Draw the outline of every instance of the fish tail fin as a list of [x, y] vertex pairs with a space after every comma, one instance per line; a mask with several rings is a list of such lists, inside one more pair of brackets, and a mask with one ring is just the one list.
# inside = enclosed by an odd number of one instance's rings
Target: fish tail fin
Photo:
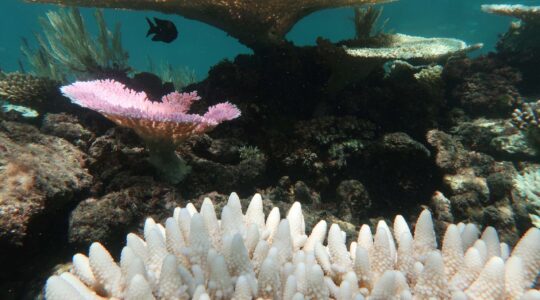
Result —
[[146, 19], [149, 25], [149, 29], [146, 35], [147, 38], [150, 34], [151, 34], [155, 33], [156, 25], [152, 23], [152, 22], [147, 16]]

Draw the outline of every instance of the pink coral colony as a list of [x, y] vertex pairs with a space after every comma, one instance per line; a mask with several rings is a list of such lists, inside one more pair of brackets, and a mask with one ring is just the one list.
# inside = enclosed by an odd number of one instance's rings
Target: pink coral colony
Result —
[[186, 93], [173, 92], [162, 97], [161, 102], [150, 101], [145, 93], [133, 91], [121, 83], [113, 80], [94, 80], [96, 81], [76, 82], [61, 88], [62, 93], [76, 104], [99, 112], [117, 124], [123, 126], [131, 128], [144, 139], [148, 141], [156, 141], [171, 140], [176, 144], [194, 135], [201, 134], [210, 130], [222, 122], [237, 118], [241, 114], [239, 109], [234, 105], [228, 102], [221, 103], [210, 107], [204, 115], [191, 114], [187, 113], [193, 102], [200, 99], [196, 92]]
[[173, 183], [179, 183], [189, 171], [189, 167], [175, 153], [176, 146], [181, 142], [194, 135], [198, 135], [209, 131], [222, 122], [234, 119], [240, 116], [241, 112], [236, 106], [228, 102], [220, 103], [210, 107], [204, 115], [192, 114], [188, 113], [193, 102], [200, 99], [196, 92], [186, 93], [173, 92], [162, 97], [161, 102], [151, 101], [145, 93], [133, 91], [121, 83], [113, 80], [95, 80], [97, 81], [76, 82], [61, 88], [62, 93], [73, 102], [81, 106], [97, 111], [120, 126], [132, 128], [146, 142], [149, 152], [149, 160], [157, 169], [165, 179]]

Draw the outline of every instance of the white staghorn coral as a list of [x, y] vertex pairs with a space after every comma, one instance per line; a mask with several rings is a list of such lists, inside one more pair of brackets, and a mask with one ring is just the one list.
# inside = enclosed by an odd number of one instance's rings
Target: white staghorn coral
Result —
[[88, 257], [77, 253], [73, 258], [72, 271], [48, 278], [44, 294], [48, 300], [133, 299], [275, 299], [279, 300], [302, 299], [332, 299], [341, 300], [364, 299], [492, 299], [497, 300], [538, 299], [540, 292], [532, 288], [540, 271], [540, 229], [530, 228], [511, 252], [506, 244], [500, 243], [495, 228], [487, 227], [480, 237], [480, 231], [472, 224], [449, 225], [439, 251], [436, 241], [430, 212], [425, 209], [420, 216], [413, 235], [403, 217], [397, 216], [392, 230], [382, 221], [378, 223], [374, 236], [367, 225], [362, 226], [357, 240], [347, 249], [344, 233], [337, 224], [332, 224], [327, 234], [327, 222], [319, 222], [310, 236], [306, 235], [303, 215], [299, 203], [294, 203], [286, 218], [279, 220], [281, 214], [275, 208], [265, 222], [261, 195], [256, 195], [244, 216], [237, 195], [233, 193], [218, 220], [211, 200], [206, 198], [199, 213], [192, 204], [175, 209], [173, 217], [166, 220], [164, 227], [150, 219], [145, 222], [144, 239], [134, 234], [129, 234], [118, 265], [99, 242], [91, 245]]

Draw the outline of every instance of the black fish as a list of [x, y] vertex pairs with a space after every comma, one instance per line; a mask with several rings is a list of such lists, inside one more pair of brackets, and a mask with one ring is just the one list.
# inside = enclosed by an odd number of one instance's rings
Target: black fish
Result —
[[148, 17], [146, 19], [150, 27], [148, 31], [146, 36], [153, 34], [152, 41], [161, 41], [167, 43], [171, 42], [177, 38], [178, 34], [177, 28], [173, 22], [166, 20], [159, 19], [154, 17], [155, 25]]

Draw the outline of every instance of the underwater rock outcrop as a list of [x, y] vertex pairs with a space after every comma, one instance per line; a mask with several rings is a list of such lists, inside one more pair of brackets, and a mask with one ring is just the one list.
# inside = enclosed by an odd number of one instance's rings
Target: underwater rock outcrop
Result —
[[451, 98], [451, 102], [455, 102], [455, 106], [464, 110], [469, 116], [474, 117], [480, 116], [494, 118], [507, 118], [516, 106], [521, 103], [521, 96], [516, 86], [521, 82], [522, 77], [519, 71], [493, 56], [489, 56], [472, 59], [465, 57], [457, 57], [448, 60], [443, 70], [442, 76], [447, 85]]
[[519, 22], [513, 22], [507, 32], [501, 37], [496, 46], [497, 52], [497, 56], [501, 58], [511, 66], [520, 70], [523, 76], [523, 81], [520, 85], [522, 90], [532, 93], [536, 93], [540, 91], [538, 83], [540, 80], [540, 73], [537, 71], [540, 66], [540, 29], [540, 6], [510, 5], [482, 5], [482, 11], [494, 14], [514, 17], [520, 20]]
[[25, 0], [29, 2], [52, 3], [75, 6], [101, 7], [159, 11], [165, 13], [175, 13], [191, 19], [195, 19], [219, 28], [249, 47], [255, 49], [272, 45], [283, 43], [286, 33], [302, 18], [316, 11], [329, 8], [388, 2], [393, 0], [299, 0], [295, 1], [283, 0], [262, 0], [255, 2], [248, 0], [185, 0], [177, 1], [167, 0], [161, 1], [147, 0], [36, 0]]
[[0, 126], [0, 244], [4, 247], [22, 246], [28, 234], [39, 235], [51, 222], [40, 219], [43, 215], [52, 216], [74, 204], [78, 195], [90, 188], [93, 178], [85, 168], [86, 155], [77, 148], [63, 139], [42, 134], [35, 127], [12, 122], [1, 121]]
[[521, 201], [512, 197], [513, 183], [517, 171], [511, 162], [497, 161], [487, 154], [466, 149], [455, 136], [450, 135], [438, 130], [430, 130], [427, 135], [427, 140], [436, 150], [436, 163], [442, 173], [444, 192], [449, 199], [452, 213], [456, 219], [467, 220], [486, 226], [496, 226], [504, 239], [509, 241], [516, 240], [518, 233], [531, 226], [530, 218]]
[[129, 233], [118, 264], [102, 244], [95, 242], [90, 247], [88, 256], [81, 253], [74, 255], [72, 271], [49, 277], [45, 289], [45, 297], [49, 300], [74, 300], [101, 297], [112, 299], [319, 299], [424, 299], [524, 299], [534, 299], [539, 293], [534, 287], [536, 276], [540, 270], [540, 229], [530, 228], [513, 249], [506, 243], [501, 243], [496, 228], [486, 227], [481, 234], [478, 227], [470, 222], [448, 225], [439, 248], [430, 211], [424, 209], [417, 220], [413, 234], [402, 215], [395, 216], [392, 231], [385, 221], [379, 221], [373, 235], [369, 225], [361, 225], [357, 240], [347, 247], [344, 231], [334, 222], [330, 227], [325, 220], [316, 221], [310, 235], [306, 235], [306, 221], [300, 203], [293, 203], [284, 219], [276, 206], [265, 216], [261, 194], [253, 197], [244, 215], [239, 197], [233, 192], [223, 208], [220, 221], [210, 198], [205, 198], [199, 210], [192, 204], [175, 208], [173, 216], [168, 218], [162, 226], [149, 217], [145, 223], [143, 237]]

